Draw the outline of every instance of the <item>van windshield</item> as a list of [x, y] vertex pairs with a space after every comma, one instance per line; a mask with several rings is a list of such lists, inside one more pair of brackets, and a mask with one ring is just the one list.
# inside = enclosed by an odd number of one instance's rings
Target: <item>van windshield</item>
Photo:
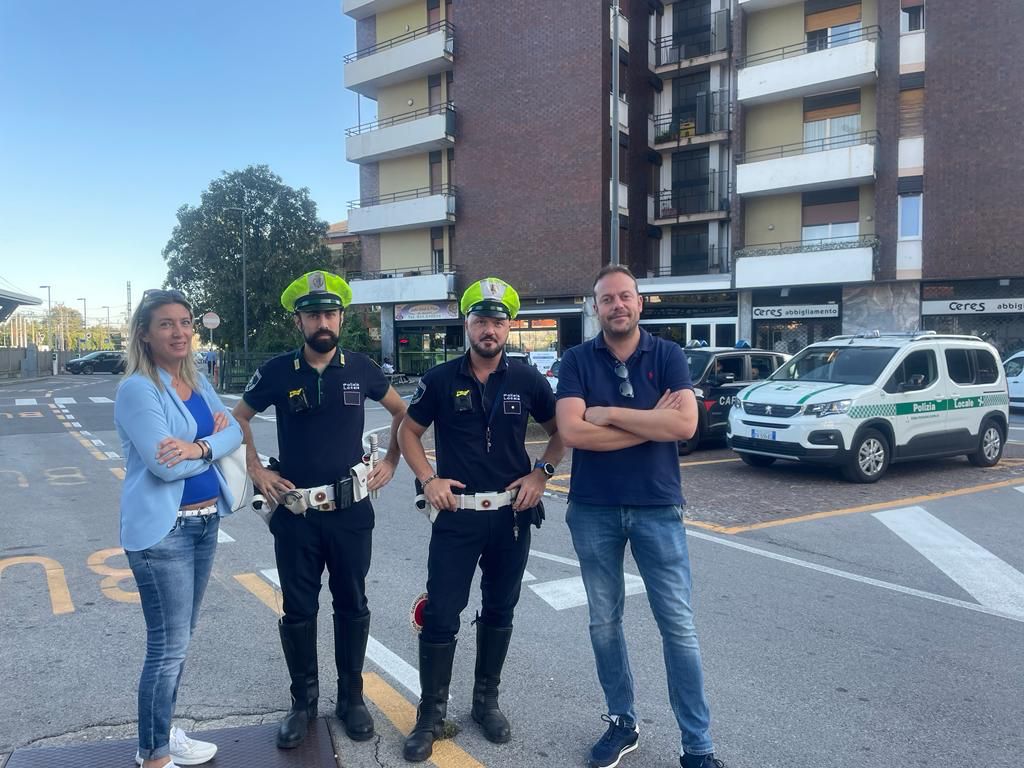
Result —
[[775, 372], [769, 379], [774, 380], [792, 380], [826, 382], [849, 384], [873, 384], [897, 351], [896, 347], [878, 347], [836, 346], [834, 347], [816, 347], [804, 349]]

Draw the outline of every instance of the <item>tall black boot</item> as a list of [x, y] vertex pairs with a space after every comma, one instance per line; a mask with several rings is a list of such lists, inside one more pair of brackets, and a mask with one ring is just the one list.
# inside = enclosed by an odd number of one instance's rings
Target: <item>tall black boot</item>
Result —
[[279, 623], [279, 633], [290, 677], [291, 709], [280, 724], [277, 737], [277, 747], [287, 749], [295, 748], [304, 740], [310, 722], [317, 717], [319, 688], [318, 684], [317, 635], [317, 624], [315, 619], [304, 623], [292, 624]]
[[362, 672], [369, 631], [370, 616], [354, 619], [345, 619], [334, 614], [335, 644], [335, 657], [338, 674], [338, 692], [336, 715], [344, 723], [347, 736], [356, 741], [363, 741], [374, 737], [374, 722], [364, 702]]
[[431, 756], [433, 743], [443, 735], [443, 724], [447, 711], [447, 704], [456, 640], [446, 644], [434, 644], [425, 642], [421, 639], [419, 643], [419, 673], [421, 688], [421, 698], [417, 713], [417, 719], [413, 730], [406, 739], [403, 752], [405, 759], [410, 762], [422, 762]]
[[473, 694], [472, 717], [481, 726], [487, 739], [495, 743], [507, 743], [511, 737], [510, 723], [499, 708], [498, 697], [501, 673], [506, 657], [512, 633], [512, 627], [502, 628], [489, 627], [478, 620], [476, 624], [477, 628], [477, 651]]

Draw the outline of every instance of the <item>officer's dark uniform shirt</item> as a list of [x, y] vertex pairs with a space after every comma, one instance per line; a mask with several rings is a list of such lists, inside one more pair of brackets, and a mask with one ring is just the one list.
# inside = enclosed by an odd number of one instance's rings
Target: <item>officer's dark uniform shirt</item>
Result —
[[[686, 358], [678, 344], [654, 337], [642, 328], [639, 346], [626, 363], [634, 398], [628, 398], [620, 393], [621, 380], [614, 372], [618, 362], [604, 341], [603, 334], [566, 351], [560, 367], [557, 398], [582, 398], [587, 406], [609, 406], [652, 410], [666, 390], [693, 389]], [[569, 500], [594, 505], [655, 506], [683, 504], [679, 472], [677, 443], [648, 441], [632, 447], [614, 451], [592, 451], [576, 448], [573, 453]]]
[[[509, 360], [504, 354], [498, 367], [488, 378], [483, 393], [471, 370], [468, 353], [460, 358], [438, 365], [424, 374], [408, 408], [407, 416], [426, 428], [436, 421], [435, 436], [438, 476], [466, 483], [465, 490], [456, 489], [455, 493], [501, 492], [514, 481], [530, 473], [532, 465], [524, 444], [529, 415], [542, 424], [555, 416], [555, 400], [549, 384], [535, 368], [523, 362]], [[487, 452], [487, 425], [491, 428], [491, 451]]]
[[306, 488], [326, 484], [350, 477], [350, 468], [361, 461], [363, 454], [364, 400], [368, 398], [379, 401], [386, 395], [389, 385], [386, 376], [371, 359], [360, 353], [339, 350], [321, 375], [306, 361], [301, 349], [274, 357], [255, 372], [243, 395], [243, 400], [258, 413], [275, 405], [281, 476], [299, 487]]

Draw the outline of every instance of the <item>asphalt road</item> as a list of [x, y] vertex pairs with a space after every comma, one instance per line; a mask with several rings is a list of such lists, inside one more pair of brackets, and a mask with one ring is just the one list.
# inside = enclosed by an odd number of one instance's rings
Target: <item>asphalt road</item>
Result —
[[[1006, 462], [993, 470], [976, 470], [961, 459], [898, 468], [874, 487], [848, 485], [834, 473], [792, 466], [753, 471], [722, 448], [682, 456], [698, 621], [717, 750], [730, 766], [1019, 766], [1024, 748], [1024, 679], [1024, 418], [1017, 415]], [[136, 686], [144, 650], [144, 623], [118, 537], [120, 449], [111, 421], [117, 376], [61, 377], [0, 388], [0, 758], [15, 748], [133, 735]], [[501, 697], [514, 729], [512, 743], [498, 747], [485, 741], [469, 716], [475, 641], [469, 624], [479, 593], [465, 614], [448, 711], [459, 732], [435, 754], [435, 764], [535, 767], [583, 765], [590, 745], [601, 733], [603, 704], [594, 670], [575, 556], [564, 523], [566, 477], [558, 477], [547, 502], [548, 520], [535, 536]], [[287, 678], [275, 628], [277, 599], [271, 538], [255, 514], [225, 519], [222, 542], [179, 698], [179, 722], [198, 730], [277, 719], [287, 705]], [[340, 763], [352, 766], [400, 766], [403, 734], [414, 718], [416, 639], [409, 626], [408, 606], [424, 586], [428, 522], [411, 507], [412, 476], [404, 464], [378, 500], [374, 558], [368, 588], [373, 618], [366, 679], [381, 738], [361, 745], [341, 739]], [[657, 629], [637, 578], [628, 579], [627, 628], [641, 720], [641, 746], [622, 765], [677, 766], [678, 732], [669, 709]], [[320, 642], [323, 716], [333, 708], [329, 594], [324, 589]], [[255, 435], [262, 453], [274, 453], [274, 414], [256, 420]], [[367, 412], [367, 429], [387, 425], [387, 412], [372, 406]]]

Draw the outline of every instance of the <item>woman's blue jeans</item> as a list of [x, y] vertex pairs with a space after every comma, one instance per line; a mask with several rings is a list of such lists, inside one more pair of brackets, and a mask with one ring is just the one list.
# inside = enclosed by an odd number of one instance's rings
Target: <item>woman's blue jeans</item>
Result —
[[566, 519], [579, 560], [590, 613], [589, 627], [599, 680], [604, 692], [609, 714], [636, 720], [633, 682], [622, 624], [625, 598], [623, 563], [627, 541], [643, 580], [653, 614], [661, 634], [670, 702], [681, 732], [682, 747], [688, 754], [701, 755], [714, 751], [709, 731], [710, 715], [704, 692], [702, 664], [691, 606], [691, 580], [686, 537], [680, 506], [600, 506], [569, 502]]
[[197, 623], [200, 605], [211, 573], [216, 548], [219, 523], [217, 515], [178, 518], [176, 525], [159, 543], [145, 550], [125, 552], [139, 591], [147, 629], [147, 650], [138, 688], [138, 719], [139, 753], [142, 759], [158, 759], [169, 754], [169, 734], [189, 642]]

